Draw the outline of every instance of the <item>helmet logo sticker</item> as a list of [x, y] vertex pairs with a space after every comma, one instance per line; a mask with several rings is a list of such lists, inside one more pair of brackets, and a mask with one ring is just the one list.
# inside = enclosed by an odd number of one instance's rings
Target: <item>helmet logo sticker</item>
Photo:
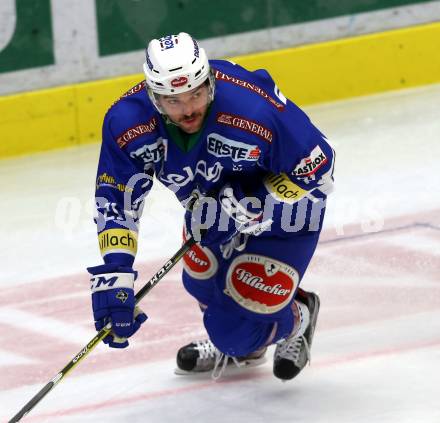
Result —
[[176, 78], [171, 81], [171, 85], [174, 87], [180, 87], [188, 83], [188, 78], [181, 76]]
[[176, 47], [175, 46], [175, 44], [178, 44], [178, 37], [175, 35], [170, 35], [163, 37], [158, 40], [160, 44], [161, 48], [162, 51]]

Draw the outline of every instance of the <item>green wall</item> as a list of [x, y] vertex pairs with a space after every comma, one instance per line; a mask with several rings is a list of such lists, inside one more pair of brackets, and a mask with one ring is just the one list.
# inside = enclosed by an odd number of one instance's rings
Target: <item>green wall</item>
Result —
[[51, 13], [50, 8], [50, 0], [15, 0], [16, 25], [15, 30], [12, 38], [8, 44], [0, 53], [0, 72], [6, 72], [49, 65], [54, 64], [54, 56]]
[[144, 48], [146, 40], [181, 31], [190, 32], [194, 37], [201, 39], [248, 31], [263, 29], [285, 25], [400, 6], [425, 2], [425, 0], [303, 0], [256, 0], [250, 1], [224, 0], [220, 2], [205, 0], [169, 0], [163, 1], [141, 0], [96, 0], [100, 55], [104, 56]]
[[208, 0], [0, 0], [0, 96], [32, 91], [39, 89], [139, 73], [144, 59], [144, 49], [147, 41], [167, 34], [186, 31], [201, 40], [210, 58], [229, 57], [315, 43], [433, 22], [440, 16], [440, 1], [400, 0], [226, 0], [219, 2]]

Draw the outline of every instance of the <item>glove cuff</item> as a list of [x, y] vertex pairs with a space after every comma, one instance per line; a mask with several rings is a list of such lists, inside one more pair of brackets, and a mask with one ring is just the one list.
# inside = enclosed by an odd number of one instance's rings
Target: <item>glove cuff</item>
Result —
[[113, 289], [120, 288], [124, 288], [133, 289], [135, 276], [133, 273], [107, 273], [103, 274], [94, 275], [91, 279], [91, 287], [92, 293]]

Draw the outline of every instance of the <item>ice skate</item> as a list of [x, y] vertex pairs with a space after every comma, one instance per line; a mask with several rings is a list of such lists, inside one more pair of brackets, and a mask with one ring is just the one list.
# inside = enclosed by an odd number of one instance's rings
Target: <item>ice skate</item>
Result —
[[[310, 360], [310, 350], [316, 325], [320, 304], [319, 298], [317, 294], [299, 289], [295, 300], [300, 302], [300, 311], [303, 315], [301, 319], [302, 324], [298, 331], [293, 334], [287, 339], [279, 341], [274, 354], [273, 372], [276, 377], [284, 381], [295, 378], [302, 370]], [[308, 308], [303, 314], [301, 310], [303, 304]]]
[[208, 372], [212, 372], [215, 379], [216, 368], [220, 366], [224, 368], [229, 365], [235, 363], [237, 367], [242, 368], [253, 367], [262, 364], [266, 361], [265, 354], [267, 348], [265, 347], [244, 357], [229, 357], [220, 352], [208, 338], [207, 340], [195, 341], [179, 349], [177, 356], [177, 367], [174, 372], [179, 375], [198, 374]]

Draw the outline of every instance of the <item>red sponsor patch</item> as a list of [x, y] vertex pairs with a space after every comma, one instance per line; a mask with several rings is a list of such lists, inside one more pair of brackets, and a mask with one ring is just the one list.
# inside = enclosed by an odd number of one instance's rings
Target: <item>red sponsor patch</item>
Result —
[[244, 254], [234, 259], [228, 271], [227, 279], [226, 283], [227, 287], [226, 293], [230, 296], [243, 307], [251, 311], [264, 314], [269, 314], [277, 312], [289, 304], [293, 297], [294, 292], [299, 280], [299, 276], [296, 270], [286, 264], [264, 256], [249, 254]]
[[157, 120], [154, 116], [150, 121], [138, 125], [127, 130], [116, 139], [117, 144], [120, 148], [124, 148], [128, 144], [139, 137], [145, 134], [154, 132], [157, 126]]
[[221, 124], [241, 129], [249, 133], [256, 135], [265, 141], [271, 143], [273, 139], [273, 135], [272, 131], [261, 124], [257, 122], [241, 116], [229, 113], [223, 112], [218, 112], [216, 117], [216, 121]]
[[[216, 273], [218, 268], [218, 264], [216, 259], [213, 253], [207, 248], [196, 244], [184, 255], [183, 260], [183, 265], [185, 270], [188, 274], [194, 278], [203, 280], [212, 277]], [[184, 242], [186, 239], [184, 235]]]
[[284, 111], [285, 105], [279, 101], [276, 100], [260, 87], [257, 85], [224, 73], [218, 70], [215, 70], [215, 79], [235, 84], [249, 90], [254, 92], [262, 97], [271, 104], [279, 111]]
[[171, 85], [174, 87], [180, 87], [184, 85], [188, 82], [188, 78], [187, 78], [183, 76], [181, 77], [176, 78], [171, 81]]
[[[300, 178], [310, 177], [316, 173], [321, 167], [327, 163], [327, 157], [321, 149], [319, 145], [318, 145], [311, 151], [310, 156], [303, 158], [299, 164], [295, 168], [292, 173], [294, 175]], [[314, 179], [314, 177], [311, 178]]]

